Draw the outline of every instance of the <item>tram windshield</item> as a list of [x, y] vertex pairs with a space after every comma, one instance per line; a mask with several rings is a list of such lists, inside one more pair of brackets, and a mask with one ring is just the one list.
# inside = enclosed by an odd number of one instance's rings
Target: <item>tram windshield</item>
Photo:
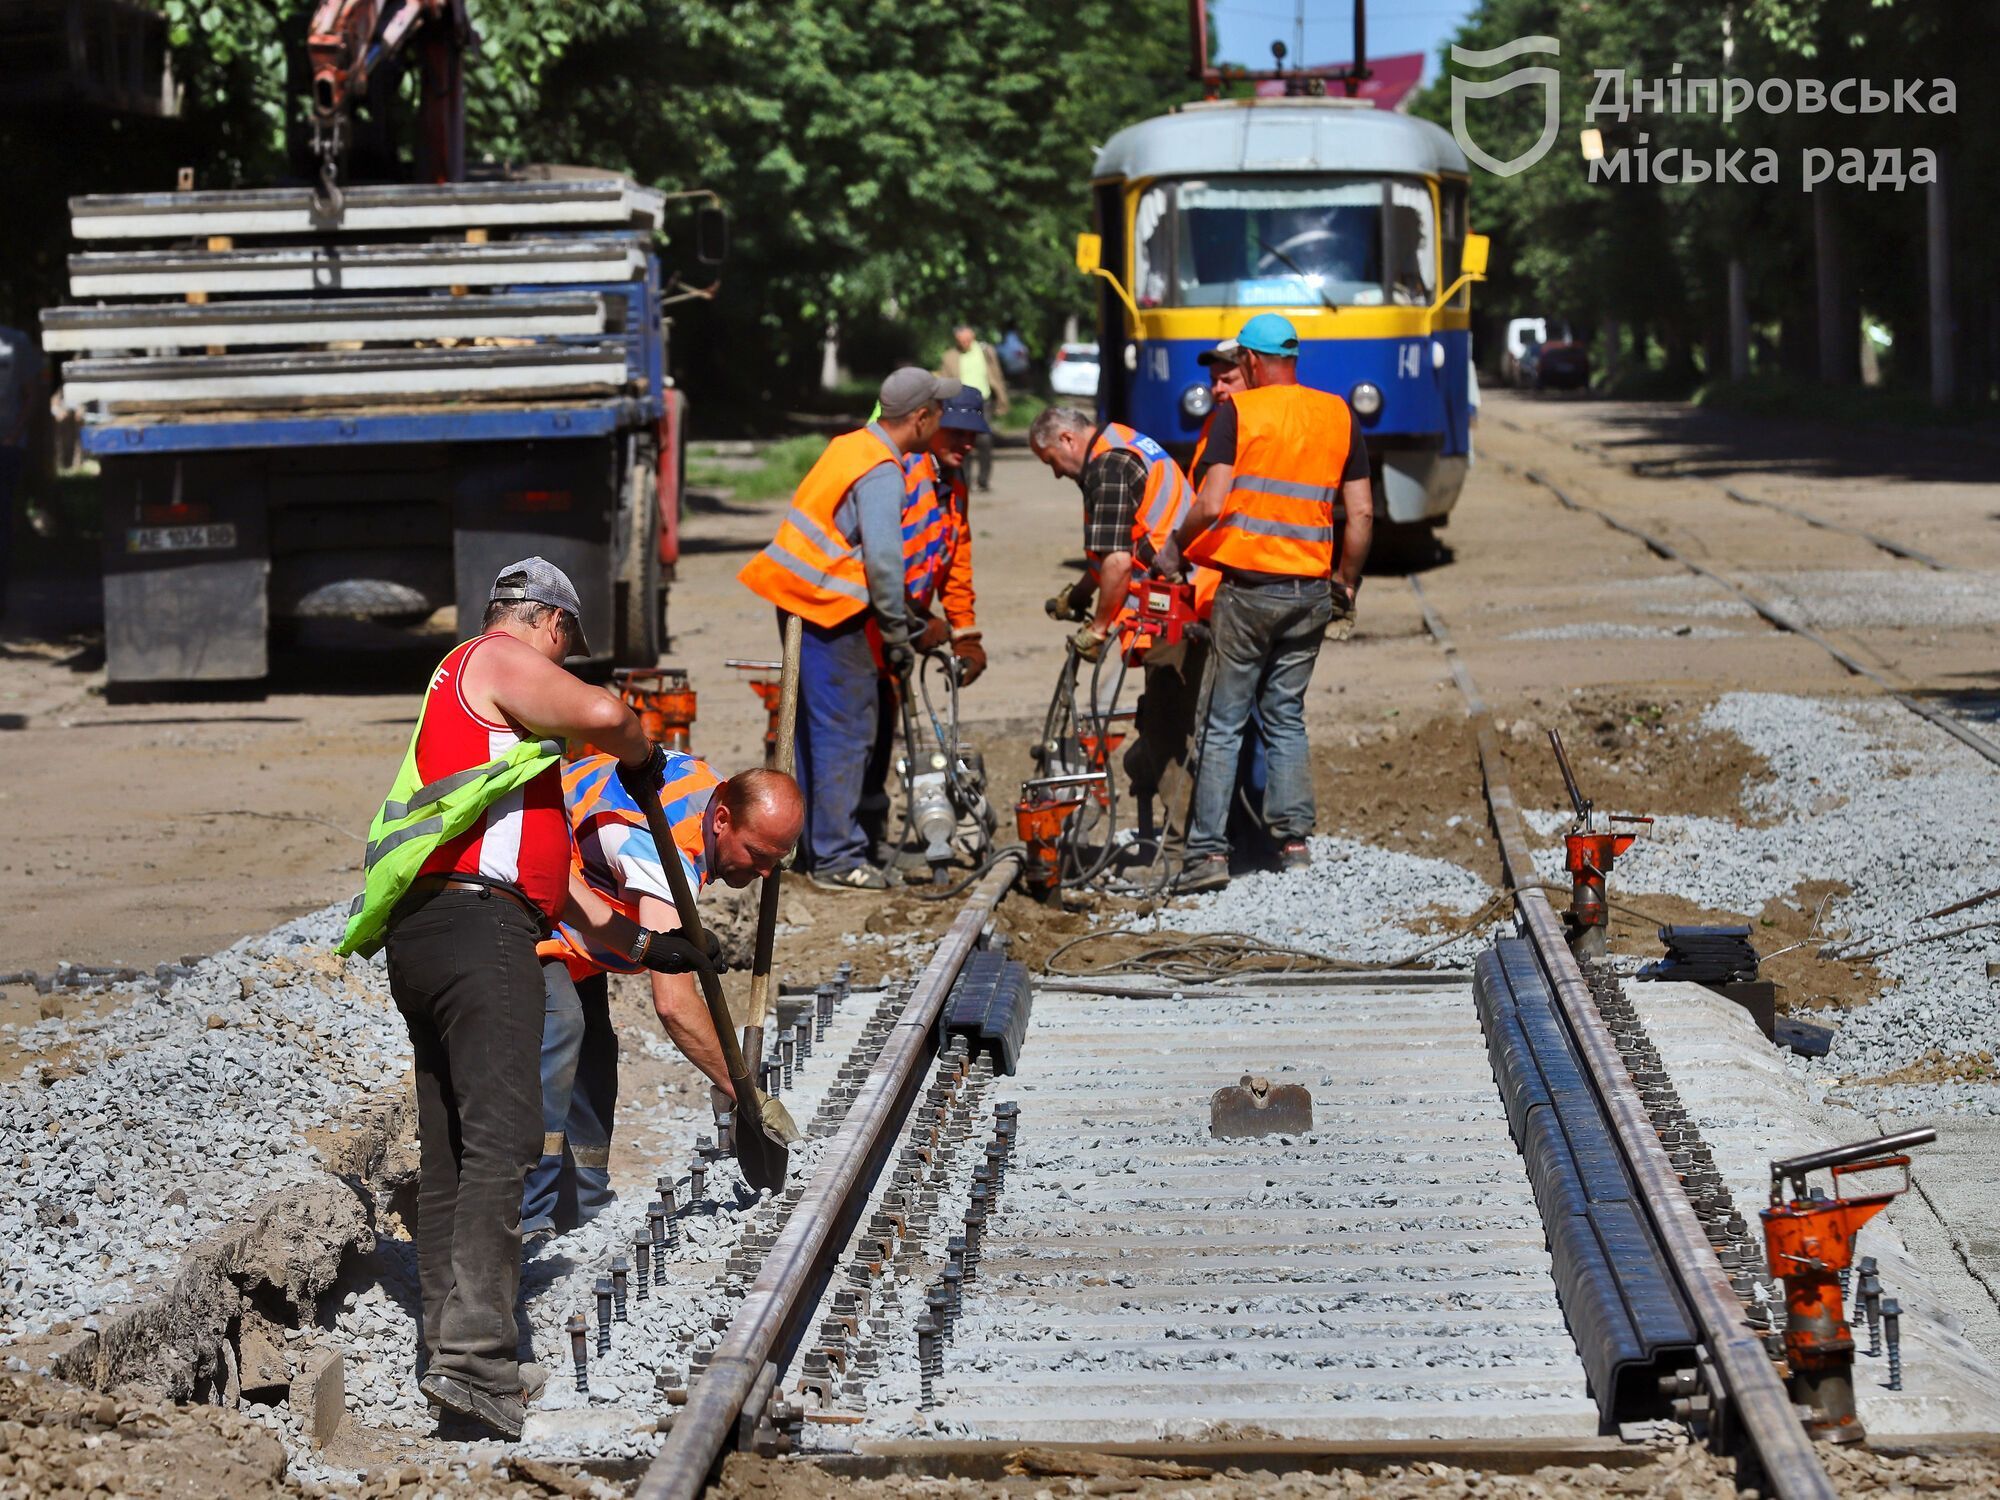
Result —
[[1242, 176], [1157, 183], [1140, 198], [1135, 225], [1135, 293], [1141, 307], [1428, 305], [1432, 298], [1436, 258], [1432, 198], [1422, 179], [1356, 177]]

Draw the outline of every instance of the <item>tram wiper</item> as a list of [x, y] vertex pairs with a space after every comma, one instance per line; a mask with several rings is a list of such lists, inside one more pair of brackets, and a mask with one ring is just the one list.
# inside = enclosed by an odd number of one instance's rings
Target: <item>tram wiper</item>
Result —
[[1336, 313], [1340, 310], [1327, 296], [1325, 292], [1301, 266], [1282, 250], [1270, 244], [1259, 235], [1257, 242], [1261, 249], [1278, 260], [1304, 283], [1311, 288], [1322, 304], [1328, 311]]

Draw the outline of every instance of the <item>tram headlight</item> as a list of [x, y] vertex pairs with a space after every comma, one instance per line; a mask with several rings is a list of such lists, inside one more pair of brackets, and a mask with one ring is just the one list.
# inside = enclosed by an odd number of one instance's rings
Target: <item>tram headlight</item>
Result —
[[1371, 420], [1379, 414], [1383, 405], [1383, 395], [1379, 387], [1372, 383], [1364, 381], [1353, 387], [1349, 397], [1349, 403], [1358, 416]]
[[1182, 395], [1180, 403], [1183, 413], [1191, 419], [1199, 420], [1207, 416], [1214, 404], [1211, 387], [1203, 382], [1187, 386]]

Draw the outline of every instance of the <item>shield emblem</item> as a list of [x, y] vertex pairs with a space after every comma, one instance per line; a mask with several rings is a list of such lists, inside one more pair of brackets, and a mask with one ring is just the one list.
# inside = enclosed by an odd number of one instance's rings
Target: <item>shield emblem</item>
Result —
[[[1556, 68], [1542, 66], [1517, 69], [1491, 81], [1471, 81], [1452, 76], [1452, 131], [1455, 139], [1469, 159], [1497, 176], [1509, 177], [1539, 162], [1554, 142], [1560, 123], [1560, 74]], [[1544, 118], [1540, 136], [1529, 149], [1504, 162], [1489, 154], [1471, 138], [1466, 124], [1465, 101], [1469, 98], [1490, 98], [1524, 85], [1540, 85], [1543, 90]], [[1505, 63], [1523, 54], [1560, 56], [1560, 40], [1546, 36], [1521, 37], [1496, 49], [1482, 50], [1452, 46], [1451, 61], [1470, 67], [1488, 67]]]

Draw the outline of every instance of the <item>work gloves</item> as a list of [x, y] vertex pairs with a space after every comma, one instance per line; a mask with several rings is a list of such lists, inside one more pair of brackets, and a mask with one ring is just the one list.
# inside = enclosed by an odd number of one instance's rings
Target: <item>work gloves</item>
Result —
[[1326, 631], [1326, 638], [1336, 641], [1350, 640], [1354, 632], [1356, 604], [1355, 594], [1336, 577], [1331, 582], [1332, 617]]
[[1154, 554], [1149, 565], [1154, 575], [1163, 581], [1175, 581], [1181, 578], [1185, 570], [1185, 564], [1176, 539], [1170, 536], [1165, 543]]
[[1082, 660], [1096, 663], [1109, 637], [1098, 634], [1093, 624], [1085, 623], [1076, 630], [1069, 641]]
[[1095, 597], [1096, 589], [1089, 579], [1083, 578], [1064, 591], [1048, 599], [1044, 609], [1051, 619], [1062, 621], [1081, 621], [1090, 618], [1090, 609]]
[[652, 743], [646, 758], [635, 766], [620, 762], [617, 771], [620, 784], [643, 808], [648, 791], [656, 796], [664, 783], [666, 768], [666, 751], [659, 743]]
[[921, 630], [916, 639], [915, 648], [918, 654], [927, 654], [945, 645], [950, 637], [950, 629], [945, 621], [935, 616], [926, 616]]
[[686, 974], [705, 969], [719, 973], [727, 969], [716, 933], [704, 931], [702, 944], [697, 945], [683, 930], [664, 931], [644, 930], [637, 962], [647, 969], [666, 974]]
[[988, 664], [988, 659], [981, 643], [981, 634], [975, 631], [955, 638], [952, 642], [952, 649], [958, 664], [958, 678], [961, 686], [969, 685], [985, 672]]

